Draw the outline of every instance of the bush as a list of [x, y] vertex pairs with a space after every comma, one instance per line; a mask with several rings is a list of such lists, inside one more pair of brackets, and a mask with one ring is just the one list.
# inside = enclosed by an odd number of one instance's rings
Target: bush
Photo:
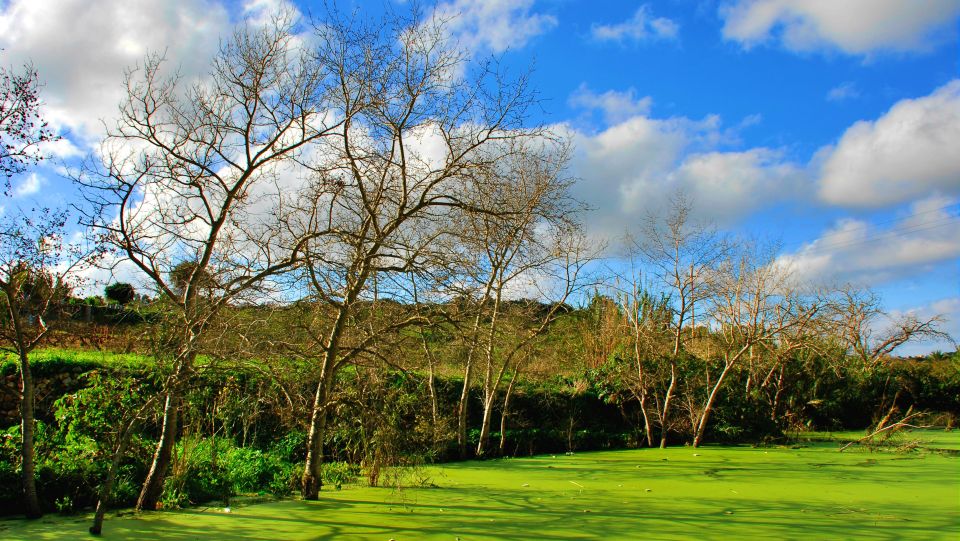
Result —
[[231, 440], [219, 439], [214, 446], [210, 440], [200, 440], [190, 438], [182, 440], [177, 448], [176, 458], [172, 473], [165, 482], [163, 504], [167, 507], [177, 507], [217, 500], [228, 502], [230, 498], [239, 494], [272, 494], [279, 497], [288, 496], [297, 485], [302, 465], [291, 463], [278, 453], [246, 447], [237, 447]]
[[114, 301], [123, 306], [134, 300], [136, 293], [134, 288], [131, 284], [119, 282], [106, 286], [104, 291], [106, 298]]
[[361, 472], [359, 466], [343, 462], [322, 463], [321, 478], [323, 483], [327, 485], [332, 485], [339, 491], [344, 484], [348, 484], [354, 482]]

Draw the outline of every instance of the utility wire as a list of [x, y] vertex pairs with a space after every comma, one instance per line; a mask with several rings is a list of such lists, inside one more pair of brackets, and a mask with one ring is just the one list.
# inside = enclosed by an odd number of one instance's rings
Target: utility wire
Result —
[[[920, 212], [912, 213], [908, 215], [870, 223], [869, 226], [874, 227], [896, 222], [905, 222], [924, 215], [951, 210], [955, 207], [959, 207], [955, 203]], [[806, 244], [811, 244], [807, 241], [794, 241], [789, 243], [785, 243], [782, 247], [800, 247]], [[941, 219], [951, 220], [960, 217], [957, 215], [949, 215]], [[882, 233], [877, 234], [884, 235], [895, 232], [898, 228], [894, 228], [889, 231]], [[936, 222], [936, 220], [922, 224], [915, 224], [909, 227], [914, 227]], [[820, 246], [811, 250], [820, 250]], [[859, 239], [864, 242], [869, 242], [865, 239]], [[830, 246], [829, 244], [822, 246], [824, 247]]]
[[833, 251], [842, 248], [846, 248], [875, 242], [887, 239], [891, 239], [913, 233], [937, 229], [952, 225], [956, 227], [960, 227], [960, 216], [950, 216], [920, 224], [916, 224], [906, 227], [893, 229], [859, 239], [817, 245], [813, 245], [809, 248], [800, 250], [796, 253], [804, 254], [819, 253]]

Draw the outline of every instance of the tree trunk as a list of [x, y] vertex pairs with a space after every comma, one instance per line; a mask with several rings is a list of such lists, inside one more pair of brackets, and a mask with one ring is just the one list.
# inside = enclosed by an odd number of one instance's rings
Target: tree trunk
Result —
[[777, 413], [778, 408], [780, 399], [783, 389], [783, 385], [784, 371], [785, 365], [781, 365], [776, 385], [776, 391], [772, 403], [771, 414], [770, 421], [776, 421]]
[[20, 355], [21, 391], [21, 417], [22, 423], [21, 427], [22, 445], [22, 473], [23, 487], [27, 518], [33, 519], [38, 518], [42, 515], [38, 500], [35, 475], [35, 451], [34, 447], [35, 425], [34, 405], [35, 399], [35, 393], [34, 384], [27, 354], [25, 350], [21, 348]]
[[670, 383], [666, 392], [663, 409], [661, 415], [661, 433], [660, 448], [663, 449], [667, 447], [668, 427], [668, 421], [669, 409], [675, 388], [676, 378], [676, 366], [675, 361], [671, 358], [671, 376]]
[[170, 463], [176, 440], [180, 404], [179, 383], [174, 383], [173, 388], [168, 391], [166, 398], [160, 439], [156, 448], [151, 466], [144, 483], [136, 505], [136, 510], [155, 510], [163, 492], [163, 486]]
[[476, 457], [482, 457], [486, 452], [487, 442], [489, 438], [489, 430], [491, 422], [492, 412], [495, 397], [495, 393], [485, 394], [485, 398], [483, 406], [483, 415], [479, 439], [476, 450]]
[[[164, 409], [161, 436], [156, 448], [151, 466], [144, 483], [136, 505], [136, 510], [156, 510], [159, 501], [163, 493], [163, 487], [170, 464], [178, 433], [179, 414], [183, 397], [181, 390], [186, 378], [193, 366], [196, 358], [196, 352], [192, 349], [192, 345], [188, 343], [183, 348], [183, 352], [169, 381]], [[199, 335], [201, 331], [197, 328], [193, 328], [191, 332], [194, 336]]]
[[500, 440], [498, 448], [500, 456], [505, 455], [507, 420], [509, 413], [509, 403], [519, 370], [516, 370], [513, 374], [506, 390], [501, 415], [500, 436]]
[[464, 380], [458, 407], [457, 441], [458, 445], [460, 458], [466, 458], [467, 454], [467, 430], [469, 399], [473, 365], [472, 360], [472, 355], [468, 356], [464, 372]]
[[433, 437], [432, 441], [435, 446], [438, 442], [439, 436], [438, 432], [439, 418], [438, 402], [435, 384], [435, 370], [432, 355], [429, 360], [428, 375], [427, 384], [431, 402], [431, 418], [433, 430]]
[[8, 314], [13, 325], [15, 343], [18, 354], [21, 390], [20, 402], [21, 424], [21, 457], [22, 485], [27, 518], [32, 519], [39, 518], [42, 514], [39, 504], [36, 486], [35, 471], [35, 447], [34, 443], [35, 429], [35, 387], [29, 361], [29, 347], [22, 321], [20, 307], [16, 301], [17, 293], [4, 284], [3, 292], [8, 300], [7, 304]]
[[647, 393], [642, 391], [639, 402], [642, 415], [644, 422], [645, 437], [647, 442], [647, 447], [653, 447], [653, 440], [651, 423], [646, 409]]
[[639, 402], [642, 416], [644, 420], [644, 429], [648, 447], [653, 447], [652, 441], [651, 425], [646, 408], [647, 395], [646, 380], [639, 346], [640, 338], [640, 333], [635, 326], [634, 335], [634, 351], [636, 360], [638, 388]]
[[720, 388], [726, 376], [734, 363], [727, 363], [724, 368], [713, 387], [706, 403], [695, 432], [695, 437], [692, 445], [695, 449], [702, 443], [702, 439], [710, 416], [712, 412], [712, 408]]
[[303, 474], [301, 480], [301, 493], [304, 500], [318, 500], [322, 484], [323, 446], [328, 415], [327, 408], [327, 401], [329, 396], [331, 376], [325, 366], [315, 396], [307, 444], [307, 454]]
[[105, 514], [111, 504], [112, 490], [120, 464], [128, 445], [133, 432], [133, 421], [124, 431], [116, 448], [114, 454], [106, 479], [101, 489], [96, 509], [93, 523], [89, 530], [90, 534], [100, 535]]

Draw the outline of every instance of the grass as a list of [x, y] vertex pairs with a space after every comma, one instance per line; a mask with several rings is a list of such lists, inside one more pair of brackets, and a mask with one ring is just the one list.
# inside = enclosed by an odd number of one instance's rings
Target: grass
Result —
[[[31, 365], [41, 371], [45, 370], [43, 365], [51, 365], [51, 371], [58, 371], [60, 366], [70, 365], [78, 365], [89, 369], [101, 366], [110, 366], [130, 368], [139, 368], [153, 365], [153, 359], [148, 356], [134, 353], [116, 353], [105, 351], [50, 347], [48, 348], [39, 348], [30, 354]], [[18, 360], [14, 354], [7, 352], [0, 352], [0, 374], [6, 374], [15, 373], [18, 368]]]
[[[905, 454], [854, 449], [839, 454], [836, 443], [822, 442], [795, 448], [714, 447], [604, 452], [458, 463], [426, 468], [431, 484], [420, 488], [395, 489], [348, 486], [340, 491], [323, 492], [318, 502], [287, 500], [225, 509], [216, 507], [112, 517], [105, 523], [104, 539], [308, 539], [439, 540], [630, 539], [645, 538], [664, 539], [778, 538], [791, 539], [960, 539], [960, 459], [955, 454], [920, 450]], [[0, 520], [0, 539], [59, 540], [85, 538], [89, 517], [47, 517], [37, 522]], [[948, 443], [960, 444], [960, 431], [935, 435]]]

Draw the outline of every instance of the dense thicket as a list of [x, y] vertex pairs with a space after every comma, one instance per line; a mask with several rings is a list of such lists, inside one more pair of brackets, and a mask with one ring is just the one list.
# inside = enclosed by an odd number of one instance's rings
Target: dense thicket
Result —
[[[210, 367], [191, 379], [185, 397], [188, 406], [161, 501], [165, 506], [177, 506], [254, 493], [287, 496], [297, 488], [307, 439], [305, 417], [316, 380], [309, 363], [291, 359], [208, 362]], [[876, 423], [895, 402], [903, 412], [911, 407], [930, 413], [920, 422], [951, 426], [960, 414], [960, 358], [955, 354], [913, 359], [890, 359], [875, 369], [865, 370], [861, 363], [821, 357], [791, 360], [782, 376], [776, 413], [771, 410], [773, 390], [762, 388], [725, 394], [718, 402], [706, 437], [711, 441], [760, 443], [783, 441], [795, 430], [863, 429]], [[617, 374], [632, 361], [614, 353], [598, 364], [585, 361], [599, 318], [597, 305], [566, 312], [546, 336], [537, 358], [512, 386], [506, 425], [502, 425], [502, 392], [492, 420], [493, 454], [510, 456], [644, 446], [647, 441], [638, 401]], [[426, 372], [387, 365], [356, 366], [339, 373], [331, 401], [334, 405], [324, 443], [327, 456], [322, 481], [331, 488], [360, 477], [373, 484], [416, 484], [430, 481], [417, 476], [417, 465], [459, 458], [455, 424], [462, 383], [455, 358], [442, 356], [433, 385], [440, 417], [433, 418]], [[33, 365], [35, 378], [51, 394], [38, 410], [37, 451], [38, 493], [43, 509], [69, 511], [93, 506], [113, 455], [114, 433], [140, 404], [159, 393], [169, 370], [145, 357], [127, 357], [123, 363], [98, 353], [68, 355], [54, 350]], [[149, 465], [150, 449], [160, 432], [160, 410], [155, 406], [147, 420], [138, 428], [120, 464], [112, 495], [118, 505], [133, 505]], [[0, 507], [11, 513], [23, 512], [18, 479], [18, 426], [6, 427], [0, 449]], [[480, 385], [471, 388], [468, 442], [474, 449], [482, 432], [484, 391]], [[690, 355], [678, 363], [681, 381], [689, 388], [709, 366]], [[671, 440], [692, 442], [695, 416], [685, 412], [687, 420], [671, 424]], [[395, 357], [415, 367], [422, 360], [418, 342], [410, 337]], [[744, 390], [751, 372], [745, 368], [730, 376], [730, 387]], [[9, 361], [2, 366], [3, 378], [15, 377], [15, 364]]]

